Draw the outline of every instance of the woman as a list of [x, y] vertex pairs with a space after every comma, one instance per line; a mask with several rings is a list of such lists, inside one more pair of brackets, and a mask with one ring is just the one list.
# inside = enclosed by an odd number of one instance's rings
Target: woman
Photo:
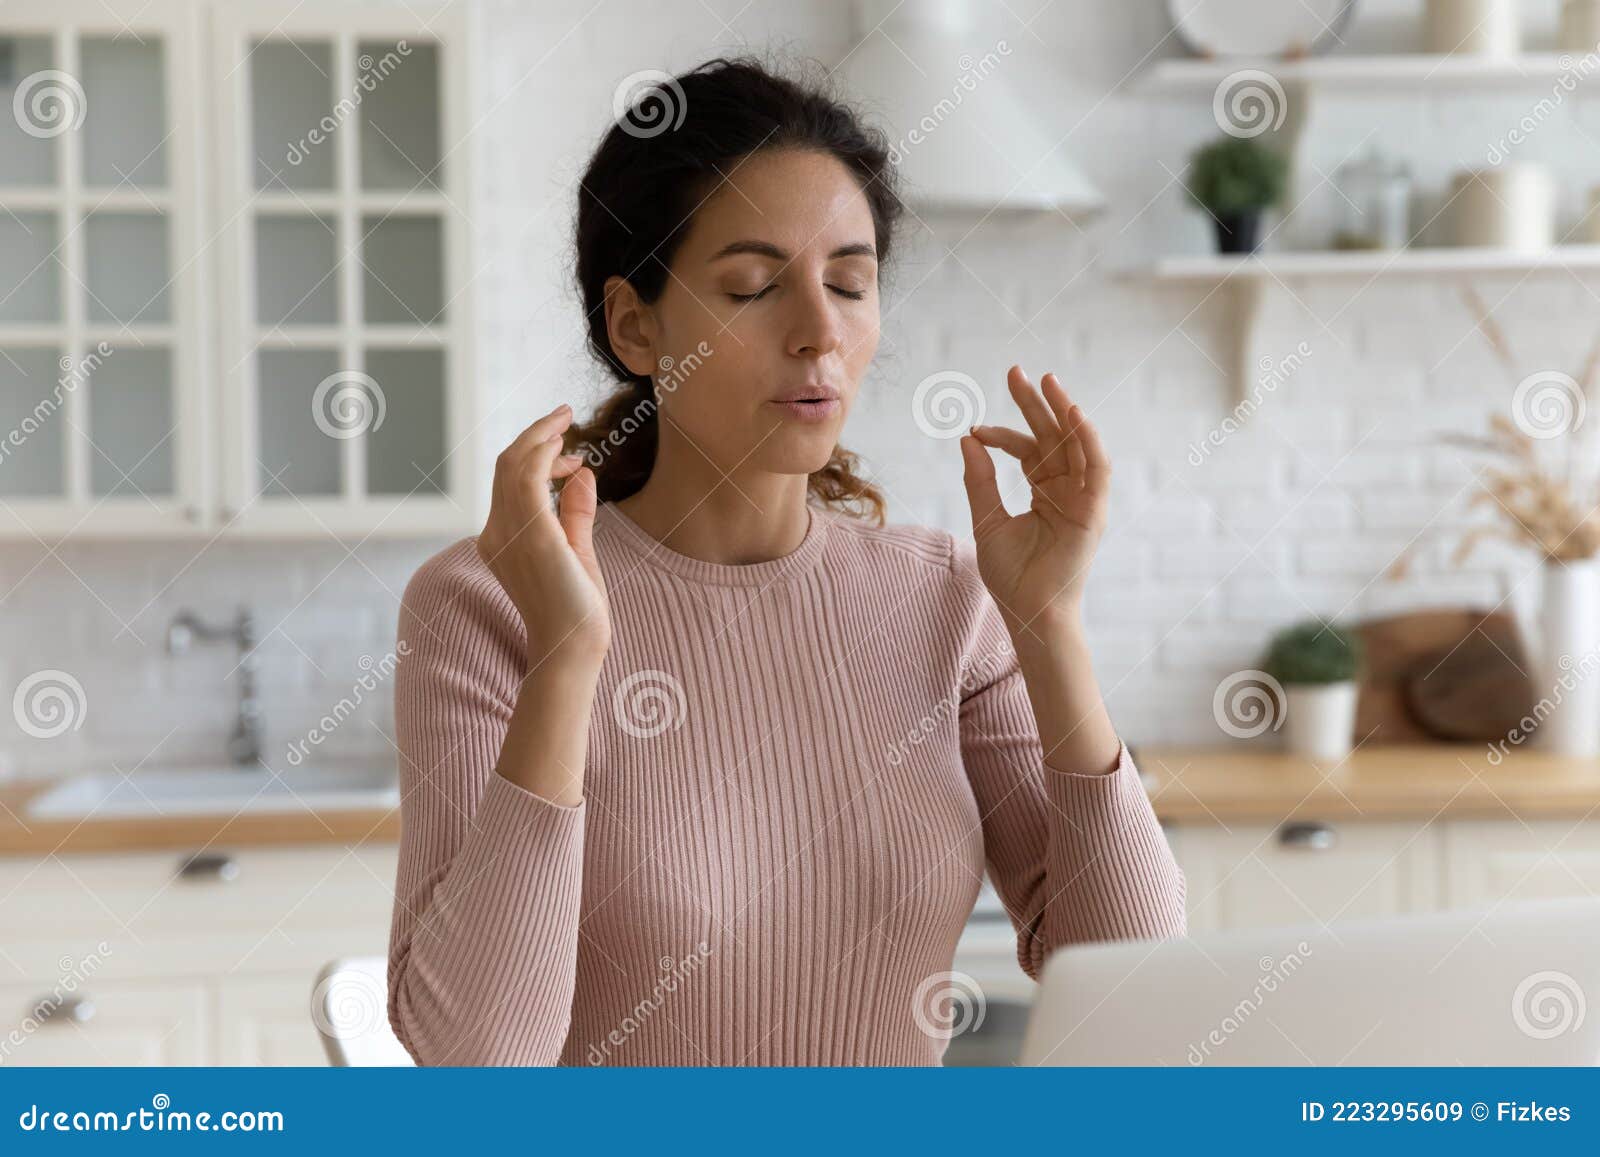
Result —
[[[986, 866], [1017, 930], [1019, 963], [1031, 977], [1060, 944], [1184, 933], [1184, 883], [1092, 675], [1081, 614], [1084, 579], [1104, 523], [1110, 467], [1095, 431], [1051, 374], [1037, 387], [1016, 367], [1008, 384], [1028, 429], [981, 426], [959, 441], [975, 542], [933, 528], [882, 525], [883, 497], [856, 474], [838, 436], [879, 340], [879, 270], [889, 254], [897, 206], [884, 142], [832, 99], [748, 63], [714, 60], [655, 94], [681, 104], [678, 125], [638, 105], [606, 134], [580, 185], [576, 265], [593, 350], [622, 386], [583, 427], [565, 404], [533, 423], [499, 456], [485, 529], [428, 560], [404, 592], [396, 701], [404, 796], [401, 852], [389, 963], [389, 1020], [413, 1057], [424, 1064], [938, 1065], [948, 1038], [937, 1007]], [[998, 491], [991, 449], [1020, 458], [1032, 485], [1031, 509], [1010, 516]]]

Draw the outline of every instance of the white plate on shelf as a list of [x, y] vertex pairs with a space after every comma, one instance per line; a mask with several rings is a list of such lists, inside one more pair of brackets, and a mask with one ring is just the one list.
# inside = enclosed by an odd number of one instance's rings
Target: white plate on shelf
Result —
[[1177, 35], [1192, 54], [1221, 58], [1242, 57], [1278, 57], [1297, 53], [1318, 54], [1333, 46], [1354, 12], [1356, 0], [1168, 0], [1169, 11]]

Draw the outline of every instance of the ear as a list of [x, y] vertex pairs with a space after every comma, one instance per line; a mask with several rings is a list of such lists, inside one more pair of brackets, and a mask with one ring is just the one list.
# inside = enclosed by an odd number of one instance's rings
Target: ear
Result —
[[620, 276], [612, 275], [605, 283], [605, 303], [606, 327], [611, 347], [618, 360], [632, 373], [653, 378], [657, 369], [654, 347], [657, 334], [653, 310], [639, 298], [633, 286]]

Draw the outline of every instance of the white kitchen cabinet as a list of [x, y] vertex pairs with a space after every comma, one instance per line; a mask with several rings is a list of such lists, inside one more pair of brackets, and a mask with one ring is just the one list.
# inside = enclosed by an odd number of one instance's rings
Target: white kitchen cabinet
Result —
[[471, 531], [475, 461], [466, 88], [466, 5], [341, 5], [193, 0], [20, 0], [0, 8], [0, 37], [13, 63], [17, 114], [0, 122], [0, 537], [431, 535]]
[[197, 983], [98, 981], [91, 978], [64, 988], [58, 981], [0, 986], [0, 1064], [32, 1066], [191, 1066], [209, 1063], [208, 999], [204, 986]]
[[[180, 851], [0, 858], [0, 968], [0, 1051], [8, 1048], [5, 1035], [15, 1028], [23, 1039], [0, 1056], [27, 1064], [210, 1064], [319, 1065], [326, 1062], [312, 1019], [312, 993], [318, 971], [334, 957], [385, 954], [399, 849], [393, 843], [205, 849], [198, 858]], [[29, 1019], [42, 1001], [58, 1007], [37, 1027]]]
[[306, 977], [299, 972], [258, 976], [226, 977], [218, 985], [214, 1064], [233, 1066], [319, 1066], [327, 1064], [327, 1057], [309, 1013], [311, 988]]
[[1222, 827], [1178, 826], [1168, 829], [1168, 839], [1186, 876], [1189, 923], [1193, 931], [1277, 924], [1315, 924], [1432, 909], [1439, 904], [1436, 832], [1416, 824], [1362, 821], [1288, 823], [1280, 825], [1238, 824]]
[[1445, 826], [1444, 871], [1453, 907], [1487, 907], [1501, 902], [1600, 895], [1600, 819], [1541, 819], [1525, 823], [1514, 821], [1454, 821]]
[[1487, 908], [1499, 903], [1600, 894], [1600, 819], [1457, 819], [1426, 821], [1343, 820], [1313, 825], [1232, 825], [1172, 824], [1167, 837], [1188, 879], [1189, 923], [1193, 931], [1291, 924], [1309, 924], [1457, 908]]
[[0, 8], [0, 37], [8, 41], [13, 74], [0, 133], [0, 536], [177, 534], [198, 526], [211, 499], [208, 459], [212, 411], [204, 384], [210, 376], [204, 334], [207, 277], [199, 58], [200, 9], [181, 0], [152, 0], [120, 12], [95, 0], [22, 0]]
[[221, 272], [221, 395], [227, 451], [221, 472], [222, 520], [244, 531], [264, 533], [450, 533], [471, 531], [474, 407], [472, 344], [465, 5], [419, 9], [412, 5], [310, 5], [258, 2], [217, 5], [211, 49], [218, 98], [216, 186]]

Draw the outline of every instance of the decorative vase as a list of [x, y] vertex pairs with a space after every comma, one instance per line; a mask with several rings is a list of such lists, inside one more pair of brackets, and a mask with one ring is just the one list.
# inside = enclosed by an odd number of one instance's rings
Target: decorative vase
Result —
[[1286, 715], [1284, 727], [1285, 747], [1292, 754], [1315, 759], [1337, 761], [1347, 757], [1352, 749], [1359, 687], [1354, 679], [1330, 683], [1312, 684], [1290, 684], [1285, 687]]
[[1246, 212], [1214, 216], [1219, 253], [1227, 254], [1253, 254], [1257, 247], [1261, 211], [1255, 210]]
[[1540, 616], [1541, 648], [1534, 694], [1544, 705], [1536, 709], [1534, 719], [1541, 719], [1534, 734], [1534, 745], [1565, 756], [1600, 756], [1600, 672], [1594, 672], [1600, 640], [1600, 561], [1589, 559], [1572, 562], [1545, 562], [1542, 574]]

